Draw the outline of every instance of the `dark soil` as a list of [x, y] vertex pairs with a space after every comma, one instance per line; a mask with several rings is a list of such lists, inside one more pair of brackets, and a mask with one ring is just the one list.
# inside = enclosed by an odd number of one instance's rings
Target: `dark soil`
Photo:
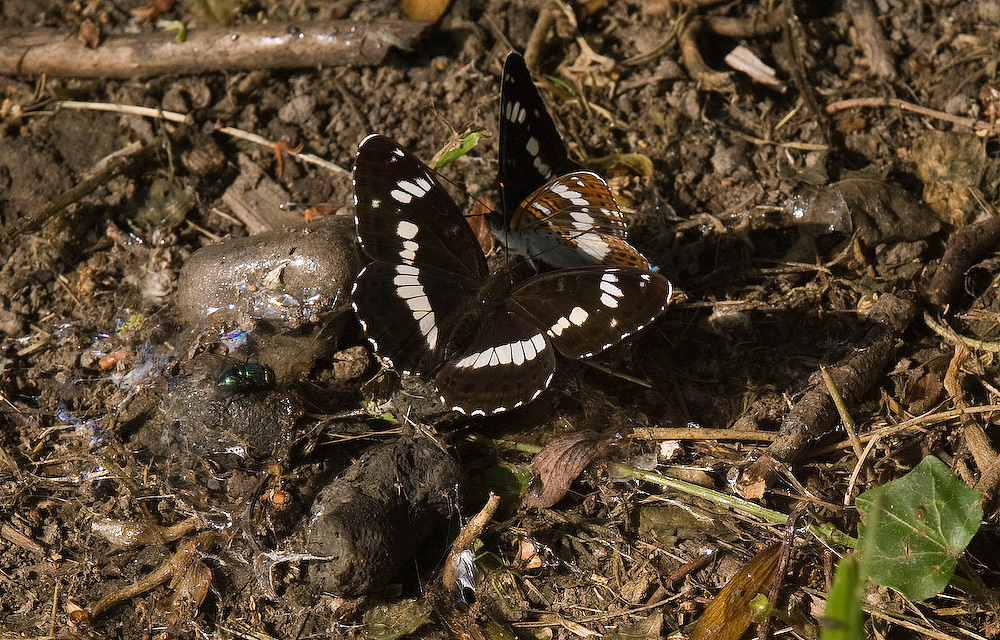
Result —
[[[482, 421], [443, 412], [426, 380], [397, 380], [374, 364], [346, 307], [349, 277], [329, 291], [330, 308], [272, 325], [244, 314], [222, 327], [187, 314], [174, 295], [182, 265], [200, 246], [297, 221], [300, 213], [275, 206], [286, 200], [351, 214], [351, 176], [284, 157], [281, 169], [273, 151], [219, 132], [231, 126], [350, 167], [358, 142], [371, 131], [393, 137], [426, 162], [467, 127], [495, 134], [441, 172], [468, 211], [474, 198], [495, 201], [497, 106], [501, 65], [510, 47], [523, 51], [548, 5], [520, 0], [456, 1], [411, 51], [393, 50], [379, 66], [237, 72], [113, 81], [6, 75], [0, 81], [0, 521], [0, 634], [4, 637], [314, 637], [345, 636], [501, 637], [505, 628], [520, 637], [678, 637], [745, 560], [783, 535], [783, 529], [650, 484], [621, 480], [597, 461], [552, 509], [517, 508], [531, 456], [486, 444], [482, 436], [538, 445], [570, 430], [600, 433], [603, 458], [642, 466], [742, 495], [785, 513], [808, 505], [809, 515], [856, 535], [855, 495], [902, 475], [925, 455], [935, 454], [984, 494], [985, 524], [967, 553], [963, 577], [998, 588], [995, 479], [987, 472], [996, 460], [997, 388], [1000, 298], [995, 243], [981, 242], [940, 261], [957, 229], [991, 220], [1000, 184], [997, 137], [999, 1], [873, 2], [884, 47], [880, 55], [860, 17], [867, 2], [789, 3], [796, 15], [765, 35], [734, 35], [707, 18], [767, 19], [770, 2], [701, 7], [664, 2], [583, 3], [558, 16], [537, 42], [539, 87], [575, 158], [607, 176], [630, 223], [630, 239], [683, 293], [650, 329], [590, 362], [562, 362], [551, 389], [525, 409]], [[318, 494], [365, 452], [402, 435], [427, 439], [459, 463], [458, 486], [378, 514], [421, 527], [382, 560], [394, 564], [370, 594], [318, 593], [308, 559]], [[0, 14], [0, 29], [54, 28], [73, 38], [88, 19], [105, 35], [154, 31], [129, 13], [143, 1], [75, 3], [7, 0]], [[907, 606], [894, 591], [874, 589], [871, 601], [918, 626], [958, 636], [999, 631], [996, 600], [950, 588], [945, 597]], [[815, 638], [830, 577], [823, 544], [799, 535], [778, 607], [791, 613], [793, 634]], [[505, 499], [477, 549], [485, 579], [474, 605], [441, 586], [440, 569], [452, 535], [484, 502], [489, 489]], [[362, 28], [375, 18], [402, 17], [394, 4], [305, 2], [233, 3], [234, 23], [326, 20], [343, 11]], [[100, 160], [136, 141], [157, 152], [25, 232], [16, 226], [37, 209], [89, 178]], [[812, 414], [799, 400], [827, 402], [819, 367], [830, 367], [862, 435], [927, 414], [919, 425], [880, 437], [860, 464], [829, 404]], [[763, 459], [761, 442], [658, 437], [646, 427], [755, 428], [787, 435], [791, 416], [807, 425], [793, 451], [784, 439]], [[143, 106], [191, 115], [195, 124], [54, 106], [59, 99]], [[739, 44], [775, 70], [779, 84], [771, 87], [727, 66], [724, 56]], [[251, 362], [268, 364], [277, 372], [275, 385], [252, 379], [234, 394], [216, 384], [222, 372]], [[209, 22], [204, 4], [191, 1], [160, 15], [196, 28]], [[921, 114], [896, 105], [825, 107], [842, 99], [893, 98], [934, 111]], [[682, 55], [679, 34], [699, 23], [690, 40], [708, 66], [704, 71]], [[226, 347], [219, 335], [252, 324], [250, 347]], [[133, 595], [125, 591], [164, 566], [173, 575]], [[716, 560], [674, 579], [672, 573], [711, 550]], [[929, 289], [938, 264], [958, 285]], [[879, 618], [887, 638], [913, 633]], [[261, 173], [240, 193], [232, 186], [255, 169]], [[432, 502], [432, 527], [423, 512], [393, 516]], [[96, 603], [115, 592], [130, 596], [105, 608]]]

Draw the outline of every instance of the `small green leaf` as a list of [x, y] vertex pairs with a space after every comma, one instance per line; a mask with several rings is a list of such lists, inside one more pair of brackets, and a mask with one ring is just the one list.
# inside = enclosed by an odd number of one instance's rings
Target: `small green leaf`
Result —
[[502, 463], [484, 469], [481, 474], [477, 474], [469, 478], [466, 489], [471, 503], [485, 502], [490, 492], [495, 493], [505, 499], [515, 498], [523, 494], [527, 489], [532, 479], [533, 475], [529, 468], [521, 465], [514, 465]]
[[862, 607], [863, 592], [866, 579], [860, 568], [860, 562], [856, 554], [848, 554], [841, 558], [837, 565], [822, 622], [821, 640], [864, 640], [863, 626], [864, 622]]
[[764, 594], [758, 593], [751, 600], [749, 604], [751, 611], [751, 617], [754, 623], [760, 623], [775, 613], [775, 609], [773, 605]]
[[458, 142], [449, 149], [441, 153], [433, 168], [436, 170], [458, 159], [476, 147], [482, 134], [480, 131], [472, 131], [462, 136]]
[[[952, 578], [958, 558], [980, 526], [983, 514], [981, 493], [969, 488], [938, 458], [929, 455], [905, 476], [887, 484], [870, 490], [857, 497], [856, 504], [866, 517], [858, 528], [862, 549], [868, 536], [873, 538], [871, 569], [871, 579], [877, 584], [895, 589], [911, 600], [924, 600], [940, 593]], [[867, 515], [878, 505], [884, 510], [876, 523], [869, 523]]]
[[577, 95], [575, 88], [570, 84], [561, 78], [556, 76], [546, 75], [543, 77], [549, 82], [565, 91], [573, 96]]
[[183, 22], [176, 20], [160, 20], [156, 23], [158, 28], [168, 31], [176, 31], [175, 41], [178, 43], [182, 43], [186, 41], [187, 33], [187, 29]]

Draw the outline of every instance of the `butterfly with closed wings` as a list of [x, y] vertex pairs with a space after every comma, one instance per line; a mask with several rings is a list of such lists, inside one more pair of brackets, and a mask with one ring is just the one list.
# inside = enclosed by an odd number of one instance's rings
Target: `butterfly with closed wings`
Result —
[[499, 126], [499, 167], [498, 176], [501, 210], [487, 218], [495, 236], [513, 252], [526, 257], [537, 258], [553, 267], [570, 267], [591, 264], [609, 264], [628, 265], [650, 269], [649, 261], [625, 240], [627, 229], [624, 218], [606, 182], [596, 173], [584, 170], [571, 159], [520, 54], [512, 51], [505, 61], [502, 78]]
[[433, 378], [446, 405], [468, 415], [485, 416], [520, 407], [536, 399], [549, 385], [556, 369], [556, 352], [574, 360], [596, 355], [646, 326], [660, 315], [671, 298], [672, 286], [662, 275], [631, 266], [592, 265], [552, 271], [515, 282], [510, 271], [491, 273], [479, 244], [457, 205], [427, 166], [389, 138], [371, 134], [360, 143], [353, 171], [357, 231], [360, 244], [371, 261], [358, 276], [352, 290], [352, 305], [374, 351], [392, 368]]

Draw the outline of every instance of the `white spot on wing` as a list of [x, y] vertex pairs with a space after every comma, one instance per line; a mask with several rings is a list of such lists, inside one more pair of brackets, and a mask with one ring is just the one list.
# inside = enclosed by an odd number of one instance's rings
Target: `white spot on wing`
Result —
[[534, 137], [530, 137], [526, 144], [526, 149], [529, 154], [534, 157], [538, 155], [539, 149], [539, 145], [538, 140]]
[[598, 262], [603, 261], [604, 258], [611, 253], [611, 248], [607, 241], [602, 238], [600, 234], [594, 233], [583, 233], [575, 238], [579, 250], [595, 259]]
[[532, 164], [541, 176], [546, 179], [550, 176], [551, 172], [551, 168], [546, 164], [542, 161], [540, 156], [536, 156]]
[[574, 228], [581, 231], [590, 231], [594, 229], [596, 222], [594, 218], [585, 212], [581, 211], [572, 211], [570, 215], [572, 219]]
[[606, 274], [602, 279], [599, 286], [602, 291], [615, 297], [618, 298], [622, 297], [625, 293], [614, 283], [617, 282], [617, 277], [612, 274]]
[[454, 367], [465, 369], [480, 369], [486, 367], [507, 366], [513, 364], [519, 366], [536, 358], [545, 348], [545, 340], [543, 334], [537, 334], [530, 339], [511, 342], [491, 347], [480, 352], [470, 354], [455, 362]]
[[[396, 274], [393, 279], [396, 295], [405, 303], [413, 318], [418, 324], [420, 332], [425, 338], [427, 347], [433, 351], [436, 347], [438, 332], [435, 315], [425, 290], [419, 279], [419, 269], [410, 265], [401, 264], [396, 266]], [[400, 253], [401, 257], [412, 251], [406, 248], [407, 243], [413, 245], [412, 250], [416, 249], [416, 243], [407, 240], [404, 244], [404, 249]]]
[[419, 247], [418, 243], [412, 240], [404, 240], [402, 244], [403, 246], [399, 253], [400, 259], [405, 262], [414, 262], [416, 252]]
[[577, 306], [572, 310], [568, 316], [569, 321], [576, 326], [581, 326], [586, 321], [590, 314], [581, 307]]
[[410, 240], [414, 239], [419, 230], [416, 224], [402, 219], [397, 225], [396, 231], [397, 235], [401, 238]]
[[549, 328], [548, 333], [553, 336], [558, 337], [562, 335], [563, 331], [569, 327], [570, 323], [569, 318], [565, 317], [561, 317]]

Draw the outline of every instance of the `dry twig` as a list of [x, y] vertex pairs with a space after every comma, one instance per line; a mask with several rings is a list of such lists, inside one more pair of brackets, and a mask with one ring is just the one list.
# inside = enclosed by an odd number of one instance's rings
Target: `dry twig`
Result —
[[847, 99], [828, 104], [825, 108], [826, 114], [832, 114], [844, 110], [863, 107], [890, 107], [897, 108], [944, 121], [993, 134], [1000, 133], [1000, 124], [966, 117], [958, 116], [910, 103], [900, 99], [887, 97], [868, 97]]
[[88, 49], [74, 38], [53, 29], [0, 33], [0, 70], [8, 75], [45, 74], [51, 76], [125, 79], [150, 76], [193, 74], [211, 71], [306, 68], [322, 66], [367, 66], [379, 64], [392, 46], [407, 48], [416, 41], [428, 23], [405, 20], [383, 21], [367, 24], [351, 20], [337, 20], [310, 24], [270, 23], [188, 31], [185, 42], [176, 42], [174, 33], [162, 31], [108, 37], [97, 49]]
[[876, 76], [888, 80], [894, 79], [896, 75], [890, 50], [889, 42], [883, 32], [874, 6], [871, 0], [847, 0], [846, 8], [856, 29], [858, 44], [867, 58], [872, 71]]
[[[911, 324], [917, 313], [916, 303], [894, 294], [885, 294], [876, 303], [867, 317], [874, 325], [858, 347], [828, 371], [849, 407], [854, 405], [881, 379], [893, 353], [898, 336]], [[744, 497], [761, 497], [765, 489], [775, 477], [778, 462], [791, 463], [805, 453], [807, 447], [832, 429], [838, 417], [838, 413], [821, 375], [817, 373], [810, 377], [810, 386], [785, 417], [779, 430], [777, 439], [767, 449], [768, 454], [758, 459], [741, 478], [739, 490]]]
[[945, 252], [924, 289], [923, 293], [926, 300], [937, 308], [942, 309], [949, 305], [960, 290], [966, 271], [988, 251], [992, 251], [1000, 238], [1000, 216], [994, 216], [984, 221], [964, 227], [948, 239]]

